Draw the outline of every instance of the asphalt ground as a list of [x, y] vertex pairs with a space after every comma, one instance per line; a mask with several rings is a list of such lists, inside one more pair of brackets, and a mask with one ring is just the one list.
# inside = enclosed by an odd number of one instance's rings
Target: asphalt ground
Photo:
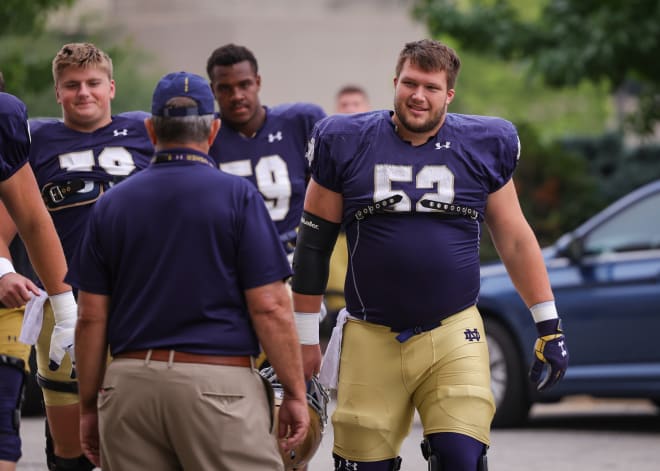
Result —
[[[648, 400], [599, 400], [581, 396], [567, 399], [555, 404], [538, 404], [533, 406], [528, 424], [520, 429], [493, 429], [491, 449], [489, 455], [489, 471], [660, 471], [660, 410]], [[23, 457], [17, 468], [21, 471], [36, 470], [45, 470], [44, 457], [43, 417], [25, 417], [22, 423]], [[416, 420], [411, 433], [404, 443], [401, 454], [403, 458], [402, 470], [426, 470], [426, 463], [421, 456], [419, 445], [422, 433], [421, 424]], [[332, 471], [332, 427], [329, 423], [319, 449], [309, 466], [309, 471]], [[259, 445], [246, 440], [246, 447]], [[334, 408], [334, 400], [330, 404], [330, 413]]]

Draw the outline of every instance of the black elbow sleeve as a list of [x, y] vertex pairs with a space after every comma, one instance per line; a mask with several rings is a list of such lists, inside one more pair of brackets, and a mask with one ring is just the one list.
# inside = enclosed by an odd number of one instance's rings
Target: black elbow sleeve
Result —
[[293, 267], [292, 290], [300, 294], [315, 295], [320, 295], [324, 293], [329, 275], [329, 262], [340, 228], [340, 224], [328, 221], [307, 212], [303, 212], [299, 228], [293, 260]]

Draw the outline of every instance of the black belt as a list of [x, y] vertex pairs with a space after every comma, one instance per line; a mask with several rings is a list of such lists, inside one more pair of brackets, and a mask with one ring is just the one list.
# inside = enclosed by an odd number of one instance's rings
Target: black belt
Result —
[[[476, 220], [480, 218], [479, 212], [475, 209], [468, 206], [425, 199], [424, 199], [419, 202], [424, 207], [430, 209], [432, 214], [437, 214], [441, 215], [466, 217], [469, 219]], [[360, 221], [371, 215], [385, 213], [396, 214], [398, 213], [390, 208], [402, 200], [402, 195], [396, 194], [357, 210], [354, 215], [355, 220]], [[397, 214], [410, 214], [403, 212]]]
[[356, 211], [354, 215], [354, 218], [359, 221], [370, 215], [379, 213], [383, 213], [387, 211], [389, 207], [394, 205], [401, 201], [403, 198], [401, 195], [397, 194], [376, 202], [372, 205], [368, 205]]
[[48, 183], [43, 188], [41, 194], [46, 206], [51, 207], [60, 203], [73, 194], [85, 187], [85, 181], [81, 179], [75, 179], [60, 183]]
[[73, 381], [68, 382], [48, 379], [37, 372], [36, 377], [37, 384], [43, 389], [46, 389], [57, 392], [76, 394], [78, 393], [78, 386], [77, 382]]
[[452, 216], [463, 216], [476, 221], [480, 216], [477, 210], [467, 206], [431, 200], [427, 199], [420, 200], [422, 206], [436, 211], [440, 213]]

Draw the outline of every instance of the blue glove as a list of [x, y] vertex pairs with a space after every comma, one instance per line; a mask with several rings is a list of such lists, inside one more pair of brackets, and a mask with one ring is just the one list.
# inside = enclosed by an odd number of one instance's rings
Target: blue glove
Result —
[[[559, 317], [539, 322], [536, 325], [539, 335], [534, 347], [534, 351], [535, 357], [529, 372], [530, 380], [537, 385], [537, 390], [542, 391], [558, 383], [564, 375], [568, 366], [569, 356], [564, 335]], [[544, 377], [543, 374], [546, 365], [548, 370]]]

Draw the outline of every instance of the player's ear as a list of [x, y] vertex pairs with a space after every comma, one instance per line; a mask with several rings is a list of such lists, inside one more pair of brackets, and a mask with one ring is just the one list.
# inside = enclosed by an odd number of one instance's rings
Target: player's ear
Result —
[[211, 131], [209, 135], [208, 141], [209, 147], [212, 145], [220, 129], [221, 125], [221, 121], [218, 117], [212, 121]]
[[116, 89], [115, 87], [115, 83], [114, 79], [111, 79], [110, 82], [110, 92], [109, 96], [112, 101], [115, 97], [115, 93]]
[[455, 95], [455, 90], [452, 88], [447, 91], [447, 104], [451, 103], [452, 102]]
[[154, 146], [157, 144], [157, 139], [156, 135], [151, 118], [146, 118], [144, 121], [145, 126], [148, 134], [151, 141]]

